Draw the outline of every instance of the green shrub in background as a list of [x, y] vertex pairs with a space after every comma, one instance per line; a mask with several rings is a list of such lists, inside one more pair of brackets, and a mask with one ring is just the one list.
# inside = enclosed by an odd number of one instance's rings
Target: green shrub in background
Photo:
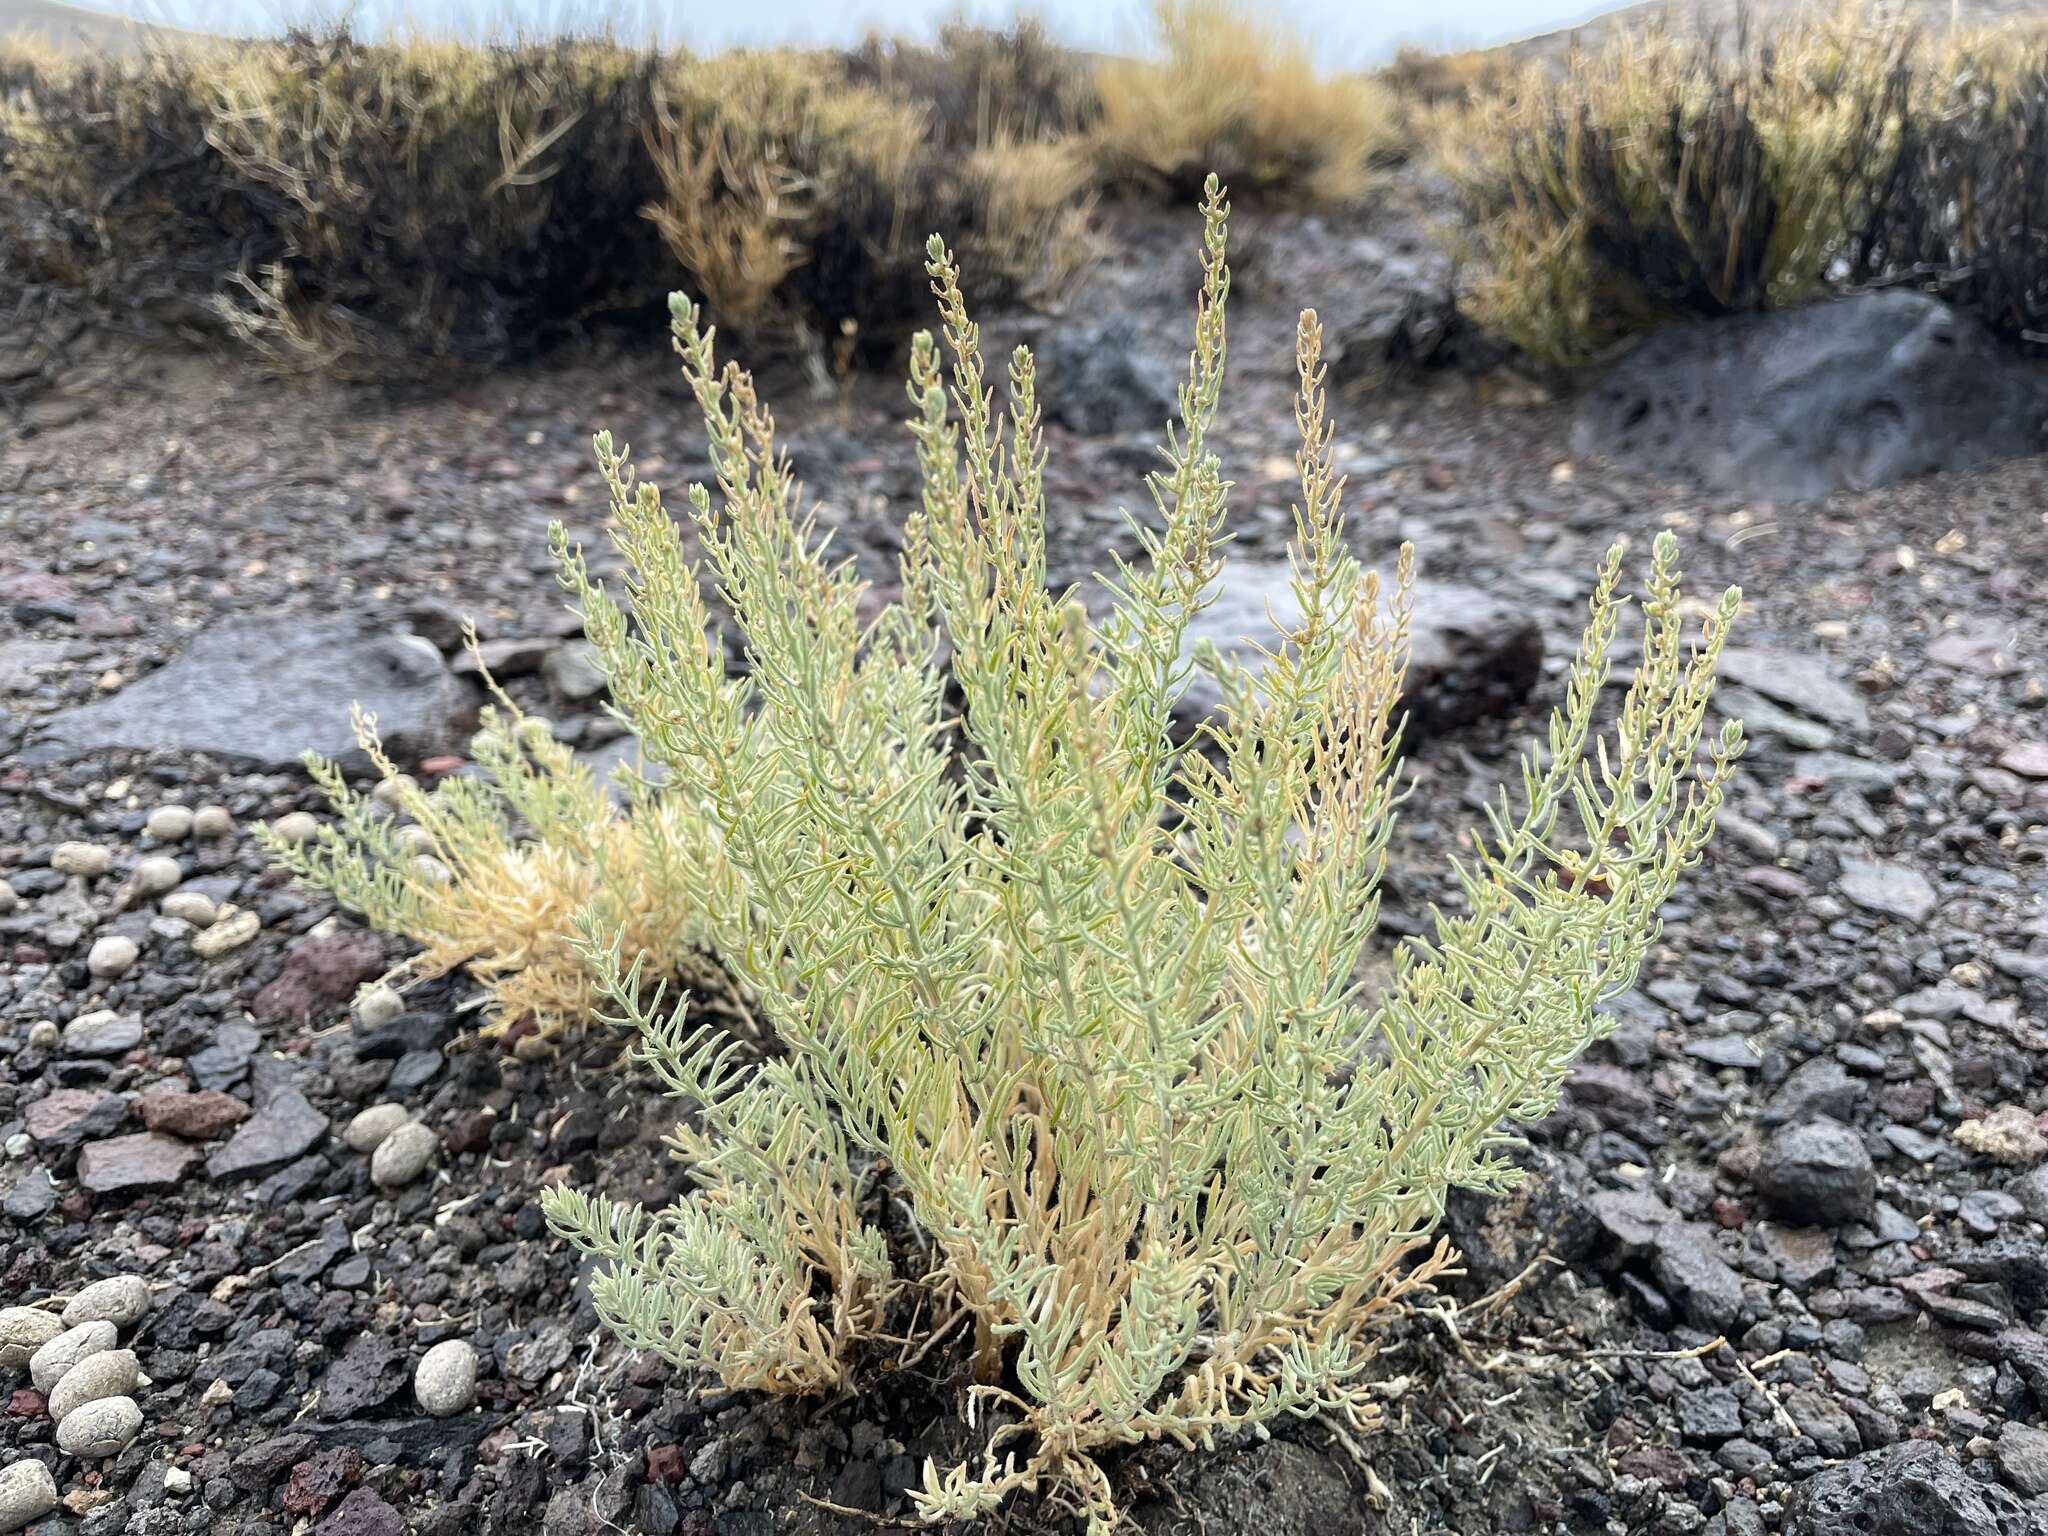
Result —
[[[1279, 1417], [1331, 1410], [1370, 1425], [1375, 1325], [1452, 1257], [1430, 1240], [1448, 1189], [1509, 1186], [1508, 1124], [1547, 1113], [1570, 1061], [1602, 1028], [1595, 1005], [1634, 978], [1681, 872], [1700, 857], [1741, 739], [1733, 724], [1702, 750], [1716, 657], [1740, 599], [1731, 589], [1687, 644], [1673, 538], [1660, 534], [1649, 564], [1641, 654], [1610, 734], [1593, 729], [1622, 612], [1620, 548], [1599, 569], [1584, 639], [1545, 743], [1459, 873], [1464, 903], [1397, 956], [1377, 996], [1359, 982], [1399, 787], [1397, 710], [1406, 661], [1411, 554], [1385, 582], [1347, 550], [1314, 312], [1300, 320], [1295, 571], [1302, 618], [1257, 673], [1209, 649], [1195, 658], [1228, 700], [1225, 719], [1196, 747], [1169, 738], [1187, 624], [1223, 576], [1226, 481], [1213, 442], [1225, 360], [1226, 206], [1211, 180], [1194, 348], [1138, 561], [1116, 566], [1114, 617], [1093, 627], [1079, 598], [1046, 588], [1045, 462], [1030, 353], [990, 379], [951, 253], [934, 238], [927, 261], [944, 328], [915, 340], [909, 390], [924, 502], [905, 530], [901, 598], [870, 618], [862, 583], [813, 528], [748, 374], [718, 357], [698, 306], [673, 299], [674, 337], [708, 429], [717, 485], [691, 487], [686, 517], [749, 643], [750, 675], [731, 678], [671, 512], [607, 435], [597, 438], [625, 585], [607, 592], [557, 528], [556, 549], [620, 711], [714, 859], [672, 871], [706, 936], [784, 1049], [764, 1059], [649, 985], [649, 959], [600, 912], [581, 921], [582, 948], [614, 1021], [639, 1031], [641, 1057], [690, 1112], [671, 1138], [699, 1187], [663, 1211], [557, 1187], [543, 1199], [553, 1230], [603, 1259], [592, 1285], [598, 1313], [624, 1340], [739, 1387], [804, 1394], [858, 1388], [897, 1288], [924, 1287], [923, 1327], [967, 1325], [980, 1455], [950, 1469], [928, 1464], [917, 1505], [929, 1520], [973, 1518], [1034, 1487], [1074, 1507], [1103, 1536], [1118, 1522], [1101, 1453], [1150, 1438], [1195, 1444]], [[872, 1225], [862, 1191], [879, 1174], [913, 1229]]]
[[2048, 235], [2041, 212], [2048, 173], [2048, 29], [2029, 22], [1952, 30], [1936, 42], [1893, 13], [1854, 0], [1839, 9], [1721, 36], [1633, 30], [1557, 69], [1534, 64], [1432, 118], [1436, 147], [1462, 194], [1469, 221], [1451, 236], [1469, 261], [1464, 308], [1483, 326], [1546, 362], [1586, 363], [1619, 341], [1672, 319], [1794, 303], [1861, 285], [1913, 281], [1975, 309], [2010, 336], [2039, 331], [2048, 315]]

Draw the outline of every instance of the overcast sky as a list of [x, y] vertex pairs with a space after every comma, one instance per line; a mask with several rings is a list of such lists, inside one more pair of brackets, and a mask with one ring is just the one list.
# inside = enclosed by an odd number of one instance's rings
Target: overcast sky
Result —
[[[503, 29], [541, 31], [611, 20], [632, 36], [655, 32], [667, 40], [709, 49], [742, 44], [851, 42], [871, 28], [897, 35], [921, 35], [952, 14], [1001, 24], [1017, 13], [1017, 4], [984, 0], [657, 0], [355, 0], [111, 0], [91, 8], [118, 10], [146, 19], [218, 31], [275, 31], [291, 23], [352, 14], [366, 31], [410, 20], [434, 32]], [[1403, 43], [1446, 49], [1491, 44], [1565, 25], [1614, 6], [1594, 0], [1435, 0], [1425, 5], [1372, 5], [1353, 0], [1258, 0], [1254, 8], [1282, 15], [1312, 40], [1327, 67], [1342, 69], [1381, 62]], [[1084, 48], [1138, 48], [1148, 7], [1138, 0], [1031, 0], [1021, 8], [1044, 19], [1063, 40]]]

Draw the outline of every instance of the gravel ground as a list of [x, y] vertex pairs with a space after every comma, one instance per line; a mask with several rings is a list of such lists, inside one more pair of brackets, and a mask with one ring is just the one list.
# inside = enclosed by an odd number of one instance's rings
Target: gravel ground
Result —
[[[602, 512], [587, 436], [607, 425], [671, 486], [699, 471], [702, 450], [663, 352], [637, 337], [422, 396], [257, 384], [227, 364], [167, 355], [124, 360], [115, 385], [48, 406], [0, 451], [0, 823], [0, 1194], [0, 1303], [56, 1312], [103, 1278], [141, 1276], [147, 1312], [115, 1308], [92, 1337], [113, 1393], [56, 1422], [25, 1355], [49, 1325], [1, 1312], [0, 1531], [19, 1507], [42, 1533], [851, 1532], [890, 1522], [923, 1455], [959, 1447], [960, 1360], [935, 1351], [878, 1396], [820, 1406], [702, 1391], [597, 1335], [573, 1253], [545, 1236], [534, 1195], [559, 1177], [661, 1199], [679, 1183], [658, 1142], [669, 1112], [599, 1038], [546, 1065], [462, 1049], [464, 982], [414, 989], [396, 1018], [351, 1023], [347, 1000], [403, 952], [267, 870], [247, 824], [319, 806], [296, 769], [189, 748], [38, 752], [60, 711], [123, 695], [225, 620], [306, 621], [251, 664], [295, 679], [276, 709], [316, 713], [328, 619], [406, 626], [447, 650], [463, 613], [504, 646], [513, 687], [591, 749], [608, 737], [544, 554], [550, 518], [594, 539]], [[1725, 696], [1756, 737], [1716, 847], [1671, 908], [1653, 960], [1526, 1153], [1532, 1176], [1506, 1201], [1453, 1204], [1467, 1272], [1389, 1338], [1390, 1430], [1367, 1440], [1320, 1421], [1202, 1456], [1146, 1449], [1113, 1469], [1145, 1531], [1752, 1533], [2048, 1533], [2048, 1070], [2048, 667], [2048, 467], [2038, 460], [1800, 504], [1737, 504], [1568, 455], [1570, 400], [1499, 370], [1351, 385], [1340, 408], [1356, 543], [1372, 558], [1413, 537], [1426, 575], [1478, 587], [1539, 626], [1548, 654], [1528, 700], [1423, 742], [1393, 859], [1388, 941], [1451, 890], [1444, 861], [1554, 699], [1591, 569], [1609, 542], [1678, 531], [1700, 594], [1736, 580], [1749, 596]], [[1335, 335], [1372, 314], [1415, 248], [1416, 201], [1350, 221], [1247, 217], [1226, 444], [1245, 551], [1270, 554], [1286, 522], [1293, 303], [1313, 298]], [[885, 576], [915, 478], [897, 378], [856, 378], [826, 401], [781, 368], [764, 378], [799, 466], [850, 550]], [[1074, 311], [1127, 317], [1119, 354], [1175, 359], [1194, 282], [1189, 220], [1119, 213], [1119, 248]], [[1048, 429], [1066, 579], [1096, 566], [1146, 463], [1142, 436]], [[460, 752], [454, 721], [430, 714], [416, 757]], [[375, 1152], [358, 1114], [379, 1103], [405, 1128]], [[1008, 1530], [1065, 1530], [1057, 1511], [1019, 1505]], [[996, 316], [995, 339], [1044, 334], [1044, 320]]]

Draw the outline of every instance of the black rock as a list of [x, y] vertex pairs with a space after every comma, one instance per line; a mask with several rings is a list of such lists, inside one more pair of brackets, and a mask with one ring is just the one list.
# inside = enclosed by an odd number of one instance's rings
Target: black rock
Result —
[[1606, 456], [1746, 495], [1795, 500], [1890, 483], [1913, 475], [1988, 463], [2037, 451], [2042, 394], [2039, 378], [1999, 345], [1982, 322], [1915, 291], [1894, 289], [1829, 303], [1668, 327], [1640, 343], [1581, 403], [1574, 444], [1586, 456]]
[[1689, 1443], [1713, 1445], [1738, 1437], [1743, 1429], [1739, 1403], [1731, 1389], [1718, 1385], [1681, 1392], [1676, 1401], [1677, 1416], [1681, 1433]]
[[1758, 1190], [1773, 1211], [1788, 1221], [1831, 1228], [1870, 1218], [1874, 1206], [1876, 1183], [1872, 1159], [1858, 1134], [1833, 1120], [1815, 1120], [1783, 1126], [1772, 1135], [1763, 1152], [1755, 1177]]
[[42, 762], [107, 748], [196, 750], [268, 770], [294, 767], [308, 749], [355, 764], [363, 762], [349, 723], [351, 700], [375, 716], [387, 747], [404, 759], [460, 743], [473, 711], [473, 694], [448, 668], [433, 644], [413, 635], [368, 629], [350, 620], [268, 616], [225, 620], [193, 637], [175, 659], [112, 695], [49, 717], [42, 736], [21, 756]]
[[250, 1119], [242, 1124], [224, 1147], [207, 1159], [208, 1174], [220, 1178], [265, 1170], [300, 1157], [327, 1134], [328, 1123], [297, 1088], [288, 1088], [275, 1092]]
[[439, 1051], [455, 1034], [453, 1021], [445, 1012], [409, 1011], [397, 1015], [376, 1028], [366, 1029], [358, 1023], [352, 1025], [351, 1040], [353, 1051], [358, 1060], [398, 1059], [415, 1052]]
[[1787, 1501], [1783, 1536], [1954, 1536], [2040, 1536], [2040, 1527], [2012, 1493], [1996, 1485], [1972, 1479], [1949, 1450], [1927, 1440], [1908, 1439], [1827, 1469], [1795, 1488]]
[[326, 1371], [320, 1384], [320, 1406], [323, 1412], [345, 1420], [383, 1406], [404, 1391], [410, 1379], [411, 1363], [406, 1347], [382, 1334], [366, 1333], [356, 1337]]
[[1740, 1278], [1723, 1257], [1709, 1230], [1691, 1222], [1673, 1221], [1658, 1229], [1654, 1240], [1652, 1269], [1658, 1283], [1690, 1320], [1720, 1333], [1729, 1330], [1741, 1318], [1746, 1302]]
[[1055, 328], [1042, 343], [1036, 356], [1040, 371], [1039, 395], [1047, 418], [1081, 434], [1106, 435], [1129, 432], [1161, 433], [1179, 409], [1173, 368], [1144, 348], [1134, 319], [1120, 315], [1101, 324]]

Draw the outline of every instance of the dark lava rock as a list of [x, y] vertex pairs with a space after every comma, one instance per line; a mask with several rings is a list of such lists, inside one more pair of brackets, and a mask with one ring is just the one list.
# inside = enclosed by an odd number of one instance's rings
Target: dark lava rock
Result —
[[1146, 351], [1134, 318], [1119, 316], [1097, 325], [1054, 328], [1038, 348], [1039, 393], [1047, 418], [1081, 434], [1106, 435], [1127, 432], [1161, 433], [1178, 411], [1176, 380], [1171, 366]]
[[27, 1107], [25, 1122], [28, 1137], [47, 1152], [59, 1154], [73, 1150], [84, 1142], [112, 1135], [127, 1118], [130, 1102], [120, 1095], [85, 1089], [59, 1088], [46, 1093]]
[[[1544, 655], [1541, 627], [1529, 611], [1472, 587], [1418, 580], [1410, 631], [1411, 657], [1400, 707], [1407, 714], [1407, 744], [1508, 712], [1526, 699], [1540, 674]], [[1205, 644], [1255, 670], [1263, 664], [1253, 644], [1271, 646], [1278, 638], [1274, 626], [1299, 622], [1290, 569], [1284, 561], [1241, 559], [1226, 562], [1216, 598], [1188, 627], [1181, 660], [1192, 664], [1197, 647]], [[1176, 739], [1188, 740], [1202, 723], [1222, 714], [1222, 690], [1206, 672], [1195, 670], [1174, 709], [1173, 728]]]
[[57, 1202], [57, 1194], [47, 1169], [37, 1167], [28, 1170], [8, 1192], [0, 1207], [9, 1219], [19, 1224], [27, 1224], [38, 1220], [54, 1208]]
[[1577, 450], [1692, 479], [1739, 494], [1785, 499], [1819, 497], [1837, 489], [1876, 487], [1918, 474], [1981, 465], [2038, 451], [2043, 394], [2038, 374], [2006, 352], [1981, 322], [1922, 294], [1898, 288], [1823, 304], [1667, 327], [1639, 344], [1582, 401], [1574, 433]]
[[114, 1137], [85, 1146], [77, 1157], [78, 1182], [96, 1194], [112, 1194], [171, 1188], [179, 1184], [202, 1153], [188, 1143], [153, 1131]]
[[374, 1028], [364, 1028], [359, 1020], [353, 1023], [351, 1034], [353, 1052], [358, 1060], [398, 1059], [410, 1054], [437, 1051], [455, 1036], [453, 1019], [443, 1012], [407, 1011]]
[[358, 985], [379, 975], [385, 969], [382, 946], [376, 936], [363, 929], [343, 929], [300, 941], [287, 958], [279, 976], [257, 994], [251, 1010], [258, 1023], [303, 1022], [350, 999]]
[[406, 1526], [402, 1517], [376, 1493], [366, 1488], [357, 1488], [313, 1528], [313, 1536], [406, 1536]]
[[358, 1335], [328, 1368], [320, 1384], [320, 1407], [323, 1413], [345, 1420], [383, 1406], [405, 1389], [410, 1377], [410, 1358], [404, 1347], [386, 1336], [370, 1333]]
[[1674, 1220], [1659, 1228], [1654, 1239], [1652, 1269], [1658, 1284], [1695, 1324], [1723, 1333], [1738, 1321], [1747, 1303], [1739, 1277], [1723, 1257], [1709, 1230], [1692, 1223]]
[[1833, 1228], [1870, 1218], [1875, 1200], [1876, 1181], [1872, 1160], [1859, 1135], [1837, 1121], [1823, 1119], [1779, 1127], [1764, 1148], [1755, 1176], [1757, 1189], [1775, 1213], [1792, 1222]]
[[101, 749], [189, 749], [266, 769], [291, 768], [308, 748], [355, 764], [361, 761], [348, 718], [352, 700], [375, 716], [387, 747], [402, 758], [416, 757], [461, 741], [474, 705], [468, 688], [452, 675], [433, 644], [413, 635], [367, 628], [350, 620], [267, 617], [230, 619], [197, 634], [175, 659], [111, 696], [61, 712], [49, 720], [43, 736], [21, 755], [25, 761], [45, 762]]
[[1783, 1536], [1951, 1536], [2039, 1536], [2039, 1527], [2014, 1495], [2002, 1488], [1970, 1478], [1950, 1451], [1929, 1441], [1909, 1439], [1827, 1469], [1794, 1489], [1787, 1504]]
[[220, 1178], [265, 1170], [300, 1157], [327, 1134], [328, 1123], [298, 1089], [280, 1088], [207, 1163], [209, 1175]]
[[1675, 1402], [1681, 1435], [1689, 1442], [1713, 1445], [1739, 1437], [1743, 1428], [1739, 1403], [1731, 1389], [1723, 1386], [1713, 1386], [1682, 1393]]
[[1838, 1060], [1821, 1056], [1804, 1062], [1785, 1079], [1759, 1116], [1765, 1124], [1776, 1125], [1825, 1117], [1849, 1123], [1864, 1090]]
[[1543, 1149], [1524, 1145], [1511, 1154], [1525, 1173], [1521, 1182], [1506, 1194], [1495, 1197], [1454, 1189], [1446, 1196], [1445, 1231], [1460, 1252], [1462, 1266], [1475, 1283], [1488, 1288], [1507, 1283], [1545, 1252], [1573, 1263], [1594, 1253], [1600, 1245], [1600, 1233], [1587, 1200], [1583, 1166]]

